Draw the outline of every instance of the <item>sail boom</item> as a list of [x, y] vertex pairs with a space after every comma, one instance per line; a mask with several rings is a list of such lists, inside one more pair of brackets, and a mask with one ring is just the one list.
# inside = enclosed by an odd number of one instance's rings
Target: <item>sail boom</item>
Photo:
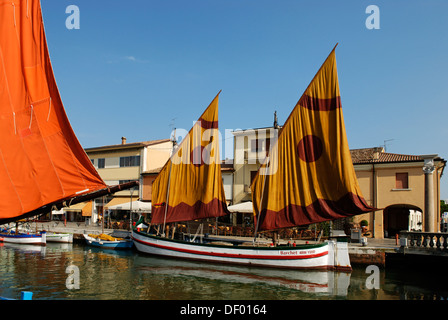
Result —
[[0, 219], [0, 225], [8, 223], [27, 218], [34, 217], [49, 213], [53, 210], [59, 210], [65, 207], [92, 200], [93, 199], [112, 194], [117, 193], [115, 192], [126, 190], [139, 185], [139, 181], [131, 181], [129, 182], [112, 186], [87, 193], [78, 195], [76, 196], [58, 200], [31, 211], [23, 214], [17, 217], [6, 218]]

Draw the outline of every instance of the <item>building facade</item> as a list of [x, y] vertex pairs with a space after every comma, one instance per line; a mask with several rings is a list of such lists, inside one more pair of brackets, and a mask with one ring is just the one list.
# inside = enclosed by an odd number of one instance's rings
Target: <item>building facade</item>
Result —
[[233, 164], [234, 168], [233, 177], [233, 204], [237, 204], [243, 202], [252, 200], [250, 186], [261, 165], [265, 159], [268, 153], [271, 141], [277, 137], [279, 127], [266, 127], [262, 128], [232, 131], [234, 138], [234, 159]]
[[100, 175], [107, 185], [115, 185], [135, 180], [140, 182], [139, 187], [118, 192], [106, 199], [96, 199], [92, 211], [92, 222], [96, 221], [99, 213], [105, 208], [115, 205], [129, 202], [143, 198], [143, 177], [142, 173], [154, 170], [164, 165], [171, 153], [172, 144], [169, 139], [156, 140], [132, 143], [128, 143], [123, 136], [121, 144], [90, 148], [84, 149]]
[[[361, 189], [366, 200], [374, 207], [380, 209], [374, 212], [358, 216], [353, 219], [356, 223], [366, 219], [369, 224], [369, 229], [374, 237], [378, 238], [387, 237], [393, 237], [402, 230], [417, 231], [428, 231], [435, 232], [440, 231], [440, 181], [446, 164], [445, 160], [435, 155], [409, 155], [386, 153], [383, 148], [368, 148], [351, 150], [352, 159]], [[426, 168], [432, 161], [432, 167], [429, 173]]]

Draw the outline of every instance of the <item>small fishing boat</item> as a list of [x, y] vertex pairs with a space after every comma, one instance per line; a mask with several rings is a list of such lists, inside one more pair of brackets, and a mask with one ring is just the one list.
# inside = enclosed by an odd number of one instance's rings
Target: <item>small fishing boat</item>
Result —
[[130, 239], [122, 238], [118, 238], [105, 234], [101, 234], [97, 235], [93, 234], [83, 234], [86, 241], [87, 245], [98, 247], [106, 249], [131, 249], [133, 245], [133, 241], [129, 238]]
[[46, 234], [45, 232], [37, 233], [26, 233], [2, 232], [4, 233], [0, 233], [0, 242], [8, 243], [21, 244], [27, 244], [40, 245], [45, 246], [46, 244]]
[[46, 240], [47, 242], [64, 243], [73, 243], [73, 234], [69, 233], [63, 233], [47, 232], [46, 236]]

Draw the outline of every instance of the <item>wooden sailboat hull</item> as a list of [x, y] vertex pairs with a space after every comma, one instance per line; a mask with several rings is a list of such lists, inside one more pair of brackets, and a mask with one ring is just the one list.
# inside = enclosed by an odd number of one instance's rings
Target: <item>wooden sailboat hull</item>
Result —
[[335, 241], [330, 241], [322, 243], [309, 245], [304, 245], [293, 247], [288, 246], [274, 247], [240, 246], [230, 246], [198, 243], [174, 240], [159, 237], [142, 232], [133, 231], [132, 236], [136, 249], [140, 252], [148, 254], [168, 257], [180, 259], [186, 259], [222, 263], [267, 267], [297, 269], [316, 269], [350, 271], [351, 269], [350, 262], [348, 256], [347, 243], [339, 243]]
[[20, 234], [0, 234], [0, 242], [8, 243], [23, 244], [41, 245], [44, 246], [46, 245], [46, 235], [45, 233], [37, 234], [22, 234], [18, 233]]

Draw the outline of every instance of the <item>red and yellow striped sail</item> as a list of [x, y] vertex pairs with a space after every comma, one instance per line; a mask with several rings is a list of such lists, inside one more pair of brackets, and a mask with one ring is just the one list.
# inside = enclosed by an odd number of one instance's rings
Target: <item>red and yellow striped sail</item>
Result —
[[218, 108], [219, 92], [184, 139], [156, 178], [153, 184], [153, 195], [152, 224], [158, 224], [222, 216], [229, 213], [226, 206], [219, 153]]
[[355, 173], [348, 145], [342, 112], [334, 48], [288, 118], [269, 154], [269, 165], [261, 167], [251, 187], [255, 215], [259, 221], [259, 230], [266, 230], [303, 225], [346, 217], [374, 210], [366, 202], [361, 193]]

